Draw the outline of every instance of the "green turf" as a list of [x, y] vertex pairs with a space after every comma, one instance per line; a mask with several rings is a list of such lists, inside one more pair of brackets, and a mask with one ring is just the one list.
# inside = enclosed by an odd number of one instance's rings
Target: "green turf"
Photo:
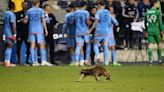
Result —
[[110, 71], [112, 77], [112, 81], [108, 81], [103, 77], [101, 77], [101, 81], [97, 82], [96, 83], [93, 77], [86, 77], [86, 79], [80, 82], [76, 82], [79, 78], [80, 77], [79, 72], [81, 68], [66, 66], [43, 67], [21, 67], [7, 68], [0, 66], [0, 92], [164, 92], [164, 66], [157, 66], [149, 67], [146, 65], [125, 65], [122, 67], [110, 67], [106, 68]]

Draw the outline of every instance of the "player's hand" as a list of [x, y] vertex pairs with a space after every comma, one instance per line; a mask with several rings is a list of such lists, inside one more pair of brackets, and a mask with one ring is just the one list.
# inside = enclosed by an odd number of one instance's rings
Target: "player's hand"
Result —
[[91, 31], [92, 30], [88, 30], [87, 33], [87, 35], [90, 35]]
[[45, 31], [45, 36], [48, 36], [48, 31]]
[[164, 32], [161, 32], [161, 33], [164, 38]]
[[87, 31], [87, 35], [91, 34], [89, 33], [91, 32]]
[[162, 36], [162, 40], [164, 41], [164, 32], [161, 32]]
[[10, 38], [14, 43], [16, 40], [16, 35], [14, 35]]
[[148, 33], [146, 31], [144, 34], [145, 38], [148, 38]]

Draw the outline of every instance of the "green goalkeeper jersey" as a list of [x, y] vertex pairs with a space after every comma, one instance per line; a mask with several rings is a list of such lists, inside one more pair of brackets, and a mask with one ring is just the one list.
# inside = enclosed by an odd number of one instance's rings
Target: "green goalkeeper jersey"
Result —
[[163, 29], [164, 29], [162, 21], [161, 13], [156, 9], [154, 8], [152, 8], [148, 11], [147, 12], [145, 17], [146, 25], [147, 30], [146, 30], [148, 33], [148, 35], [159, 35], [160, 33], [160, 31], [164, 31]]

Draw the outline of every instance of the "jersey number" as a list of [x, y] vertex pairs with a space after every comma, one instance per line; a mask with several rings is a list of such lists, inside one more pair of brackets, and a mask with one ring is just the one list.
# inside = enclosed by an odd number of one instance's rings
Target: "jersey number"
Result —
[[30, 20], [33, 21], [39, 21], [40, 17], [39, 14], [30, 14], [30, 18], [31, 16]]
[[155, 15], [148, 15], [147, 17], [147, 21], [151, 23], [152, 23], [156, 22], [157, 18], [157, 16]]

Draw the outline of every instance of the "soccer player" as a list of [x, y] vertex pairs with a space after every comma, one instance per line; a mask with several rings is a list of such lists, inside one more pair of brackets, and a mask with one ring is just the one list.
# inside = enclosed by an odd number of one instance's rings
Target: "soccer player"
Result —
[[75, 30], [74, 15], [74, 6], [72, 2], [68, 7], [69, 7], [68, 13], [66, 15], [64, 21], [63, 29], [62, 30], [62, 34], [67, 33], [67, 40], [68, 38], [67, 43], [70, 53], [71, 61], [71, 63], [70, 65], [75, 65]]
[[[76, 66], [83, 65], [81, 66], [85, 65], [83, 64], [90, 65], [89, 58], [90, 60], [90, 52], [91, 46], [90, 41], [90, 37], [87, 33], [89, 24], [90, 24], [89, 16], [90, 16], [89, 12], [85, 10], [86, 4], [85, 2], [81, 2], [79, 3], [81, 4], [77, 3], [76, 8], [77, 10], [74, 12], [76, 29], [75, 30], [76, 34], [75, 32], [76, 48], [75, 52], [76, 56], [75, 55], [76, 62]], [[81, 56], [80, 55], [81, 52], [82, 54], [83, 50], [84, 40], [87, 45], [86, 44], [86, 48], [85, 61], [79, 59], [81, 58], [79, 57], [83, 57]], [[80, 62], [78, 61], [80, 60]]]
[[110, 24], [109, 27], [109, 39], [108, 43], [109, 49], [111, 49], [112, 62], [113, 66], [121, 66], [121, 64], [119, 63], [117, 63], [116, 56], [116, 51], [115, 47], [116, 43], [113, 30], [114, 28], [113, 23], [115, 26], [119, 26], [119, 24], [115, 17], [116, 17], [114, 11], [113, 7], [111, 6], [109, 6], [109, 10], [111, 17], [110, 15], [111, 19], [111, 20], [113, 24]]
[[95, 57], [95, 61], [99, 61], [100, 59], [100, 55], [99, 48], [98, 48], [101, 41], [103, 41], [104, 59], [104, 64], [105, 66], [109, 65], [108, 59], [109, 59], [108, 57], [109, 53], [108, 49], [109, 35], [109, 30], [111, 30], [111, 27], [110, 27], [112, 24], [112, 18], [108, 10], [104, 8], [106, 7], [105, 6], [104, 2], [100, 1], [98, 4], [98, 6], [99, 10], [97, 12], [95, 16], [95, 21], [93, 25], [88, 32], [88, 34], [96, 27], [95, 35], [94, 40], [94, 47]]
[[46, 37], [48, 34], [47, 28], [46, 25], [45, 17], [43, 9], [39, 8], [40, 3], [39, 0], [33, 0], [33, 6], [32, 8], [28, 10], [26, 15], [24, 23], [25, 21], [26, 23], [29, 22], [29, 35], [28, 39], [30, 43], [30, 51], [32, 63], [34, 63], [35, 59], [35, 50], [34, 50], [36, 42], [38, 44], [40, 48], [38, 49], [40, 49], [41, 61], [41, 65], [44, 66], [44, 65], [48, 66], [52, 66], [52, 64], [48, 63], [47, 60], [47, 56], [45, 46], [45, 40], [44, 33]]
[[4, 31], [6, 39], [6, 48], [5, 53], [4, 66], [8, 67], [12, 67], [16, 66], [15, 64], [11, 64], [10, 59], [11, 61], [11, 57], [13, 44], [15, 42], [16, 38], [16, 17], [14, 13], [13, 12], [15, 9], [15, 4], [13, 2], [9, 2], [9, 6], [8, 4], [9, 9], [4, 15]]
[[146, 29], [147, 34], [146, 32], [146, 36], [148, 39], [148, 54], [150, 66], [152, 65], [152, 53], [153, 43], [156, 42], [158, 47], [157, 54], [158, 52], [158, 63], [161, 64], [162, 64], [162, 58], [161, 53], [162, 55], [161, 42], [161, 31], [163, 34], [164, 28], [162, 21], [161, 13], [157, 10], [158, 2], [158, 0], [152, 0], [151, 5], [152, 8], [147, 12], [145, 18], [146, 27], [147, 31]]

